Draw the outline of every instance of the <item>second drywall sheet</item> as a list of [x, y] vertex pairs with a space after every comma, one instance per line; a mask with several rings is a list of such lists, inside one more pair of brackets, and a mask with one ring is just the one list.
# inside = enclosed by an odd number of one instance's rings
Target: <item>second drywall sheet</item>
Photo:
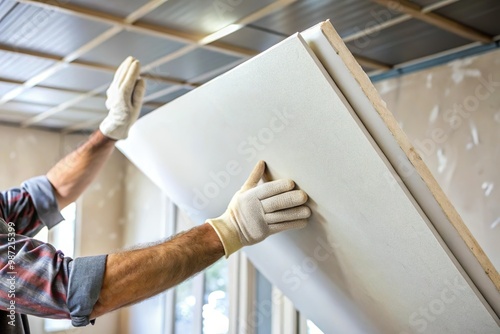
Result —
[[481, 297], [466, 280], [433, 231], [432, 227], [408, 193], [395, 182], [392, 170], [330, 78], [300, 36], [296, 35], [231, 71], [144, 117], [133, 128], [128, 140], [120, 144], [120, 149], [198, 223], [221, 214], [258, 159], [267, 161], [271, 178], [291, 178], [309, 194], [313, 216], [307, 229], [275, 235], [260, 244], [247, 248], [246, 252], [259, 269], [292, 300], [299, 310], [312, 320], [326, 333], [409, 332], [450, 333], [497, 333], [499, 328]]

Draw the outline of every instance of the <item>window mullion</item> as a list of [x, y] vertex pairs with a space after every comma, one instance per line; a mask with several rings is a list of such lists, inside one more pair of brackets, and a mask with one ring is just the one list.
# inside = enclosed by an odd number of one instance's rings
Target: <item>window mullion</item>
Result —
[[[165, 292], [165, 299], [164, 308], [165, 312], [164, 323], [164, 328], [163, 332], [166, 334], [173, 334], [175, 325], [175, 287], [170, 289]], [[164, 200], [163, 202], [165, 206], [164, 212], [165, 216], [165, 225], [166, 237], [169, 237], [175, 234], [177, 227], [177, 206], [164, 195]], [[168, 211], [166, 210], [168, 206]]]
[[255, 318], [256, 314], [254, 309], [256, 292], [256, 275], [255, 268], [244, 253], [240, 252], [240, 287], [239, 294], [240, 298], [238, 306], [239, 307], [238, 314], [238, 333], [255, 334]]
[[196, 303], [195, 305], [193, 319], [194, 319], [193, 330], [193, 334], [201, 334], [203, 329], [203, 325], [202, 308], [204, 303], [205, 277], [205, 273], [203, 272], [198, 273], [193, 279], [193, 292], [195, 297]]
[[238, 328], [239, 324], [239, 317], [238, 313], [239, 311], [240, 293], [241, 289], [240, 280], [240, 253], [237, 253], [227, 259], [229, 268], [228, 273], [228, 283], [229, 305], [229, 334], [239, 334]]

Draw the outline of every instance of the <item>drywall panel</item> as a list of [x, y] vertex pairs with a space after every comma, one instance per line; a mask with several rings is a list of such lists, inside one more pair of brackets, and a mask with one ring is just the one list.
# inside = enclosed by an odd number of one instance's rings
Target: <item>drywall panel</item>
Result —
[[343, 94], [356, 111], [356, 113], [375, 141], [384, 153], [403, 182], [432, 223], [456, 258], [497, 314], [500, 314], [500, 278], [497, 271], [474, 238], [442, 190], [417, 152], [399, 126], [392, 113], [388, 110], [366, 75], [357, 63], [329, 22], [323, 22], [301, 34], [336, 83]]
[[258, 268], [293, 301], [296, 306], [325, 332], [356, 333], [380, 332], [391, 333], [428, 331], [443, 333], [499, 333], [499, 328], [489, 309], [449, 254], [441, 239], [405, 187], [398, 182], [394, 171], [327, 73], [300, 36], [296, 35], [231, 71], [142, 118], [132, 129], [129, 139], [119, 145], [122, 151], [198, 223], [222, 213], [233, 194], [240, 186], [257, 160], [267, 160], [270, 178], [291, 178], [309, 194], [313, 215], [307, 229], [275, 235], [258, 245], [249, 247], [245, 250]]

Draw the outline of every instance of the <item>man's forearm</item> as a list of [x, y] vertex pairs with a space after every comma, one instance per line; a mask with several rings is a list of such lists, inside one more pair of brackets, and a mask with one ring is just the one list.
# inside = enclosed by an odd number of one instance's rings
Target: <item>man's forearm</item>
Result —
[[224, 248], [213, 228], [208, 224], [203, 224], [160, 244], [142, 249], [137, 249], [115, 254], [110, 254], [107, 259], [106, 268], [100, 295], [91, 315], [92, 319], [121, 307], [141, 301], [164, 291], [176, 285], [212, 264], [224, 255]]
[[105, 136], [98, 130], [92, 134], [88, 140], [81, 146], [58, 162], [46, 175], [53, 186], [56, 194], [56, 197], [60, 210], [77, 199], [83, 192], [89, 184], [93, 181], [112, 152], [116, 141]]

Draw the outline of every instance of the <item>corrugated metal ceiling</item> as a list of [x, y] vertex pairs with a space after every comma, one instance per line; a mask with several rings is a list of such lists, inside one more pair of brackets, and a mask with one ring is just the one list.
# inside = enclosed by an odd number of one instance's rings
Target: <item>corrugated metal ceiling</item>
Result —
[[316, 22], [320, 22], [329, 19], [332, 23], [339, 34], [343, 36], [358, 32], [369, 26], [382, 23], [401, 14], [388, 9], [368, 1], [344, 1], [316, 0], [314, 1], [299, 1], [290, 5], [283, 10], [268, 16], [252, 24], [254, 26], [263, 28], [288, 36], [298, 31], [302, 31], [312, 26]]
[[149, 2], [149, 0], [136, 0], [132, 1], [112, 0], [71, 0], [67, 2], [69, 2], [83, 7], [92, 9], [96, 11], [107, 13], [122, 17], [125, 17]]
[[176, 78], [183, 80], [188, 80], [215, 69], [226, 65], [239, 59], [238, 57], [231, 56], [200, 48], [190, 52], [183, 56], [175, 59], [155, 68], [155, 69], [149, 73], [153, 75], [158, 75]]
[[491, 35], [500, 35], [500, 26], [499, 22], [500, 16], [500, 1], [496, 0], [469, 0], [465, 1], [463, 0], [437, 10], [435, 12], [453, 19], [480, 30]]
[[237, 21], [242, 18], [260, 9], [273, 2], [273, 0], [263, 0], [255, 1], [233, 0], [197, 1], [175, 0], [169, 0], [151, 13], [145, 16], [140, 22], [152, 23], [185, 32], [201, 35], [209, 34]]
[[[356, 54], [361, 54], [369, 58], [389, 64], [400, 64], [414, 59], [423, 57], [467, 44], [469, 41], [460, 37], [429, 25], [423, 22], [415, 20], [410, 20], [384, 30], [384, 33], [347, 43], [347, 45], [351, 51]], [[388, 49], [394, 50], [390, 54], [386, 54]]]
[[91, 40], [112, 26], [111, 25], [99, 23], [46, 9], [19, 3], [0, 21], [0, 43], [53, 54], [63, 56], [75, 50]]
[[152, 36], [147, 36], [136, 32], [122, 31], [97, 47], [86, 53], [81, 58], [82, 60], [105, 64], [117, 67], [123, 60], [123, 54], [131, 55], [137, 58], [144, 64], [148, 64], [154, 60], [171, 53], [186, 45], [187, 44], [174, 41], [164, 38], [160, 38]]
[[41, 72], [55, 63], [54, 61], [26, 55], [21, 55], [9, 52], [0, 51], [0, 77], [14, 80], [25, 81]]
[[113, 75], [111, 72], [105, 72], [93, 69], [85, 68], [73, 65], [70, 65], [56, 73], [40, 83], [42, 84], [54, 87], [85, 91], [86, 90], [91, 90], [107, 83], [107, 82], [111, 82]]
[[[493, 37], [500, 34], [500, 2], [496, 0], [414, 0], [407, 3], [422, 7], [424, 12], [431, 11], [439, 16], [425, 23], [375, 0], [304, 0], [300, 1], [266, 0], [245, 1], [241, 0], [191, 1], [171, 0], [159, 5], [158, 1], [140, 0], [73, 0], [61, 2], [47, 2], [39, 0], [0, 0], [0, 122], [21, 123], [26, 126], [42, 126], [63, 130], [76, 128], [95, 129], [105, 113], [105, 88], [112, 78], [114, 70], [127, 55], [138, 57], [145, 68], [148, 86], [145, 105], [141, 113], [145, 114], [224, 72], [252, 56], [268, 48], [294, 33], [305, 29], [323, 20], [330, 19], [366, 71], [389, 72], [403, 63], [435, 55], [440, 52], [477, 45], [477, 39], [484, 45], [493, 42]], [[215, 42], [208, 45], [197, 45], [196, 41], [238, 22], [244, 22], [244, 26], [230, 26], [236, 30], [213, 38]], [[459, 27], [454, 30], [444, 23], [449, 18]], [[472, 35], [464, 35], [463, 30], [474, 30]], [[45, 113], [56, 108], [58, 112]], [[123, 21], [127, 15], [131, 22]]]

